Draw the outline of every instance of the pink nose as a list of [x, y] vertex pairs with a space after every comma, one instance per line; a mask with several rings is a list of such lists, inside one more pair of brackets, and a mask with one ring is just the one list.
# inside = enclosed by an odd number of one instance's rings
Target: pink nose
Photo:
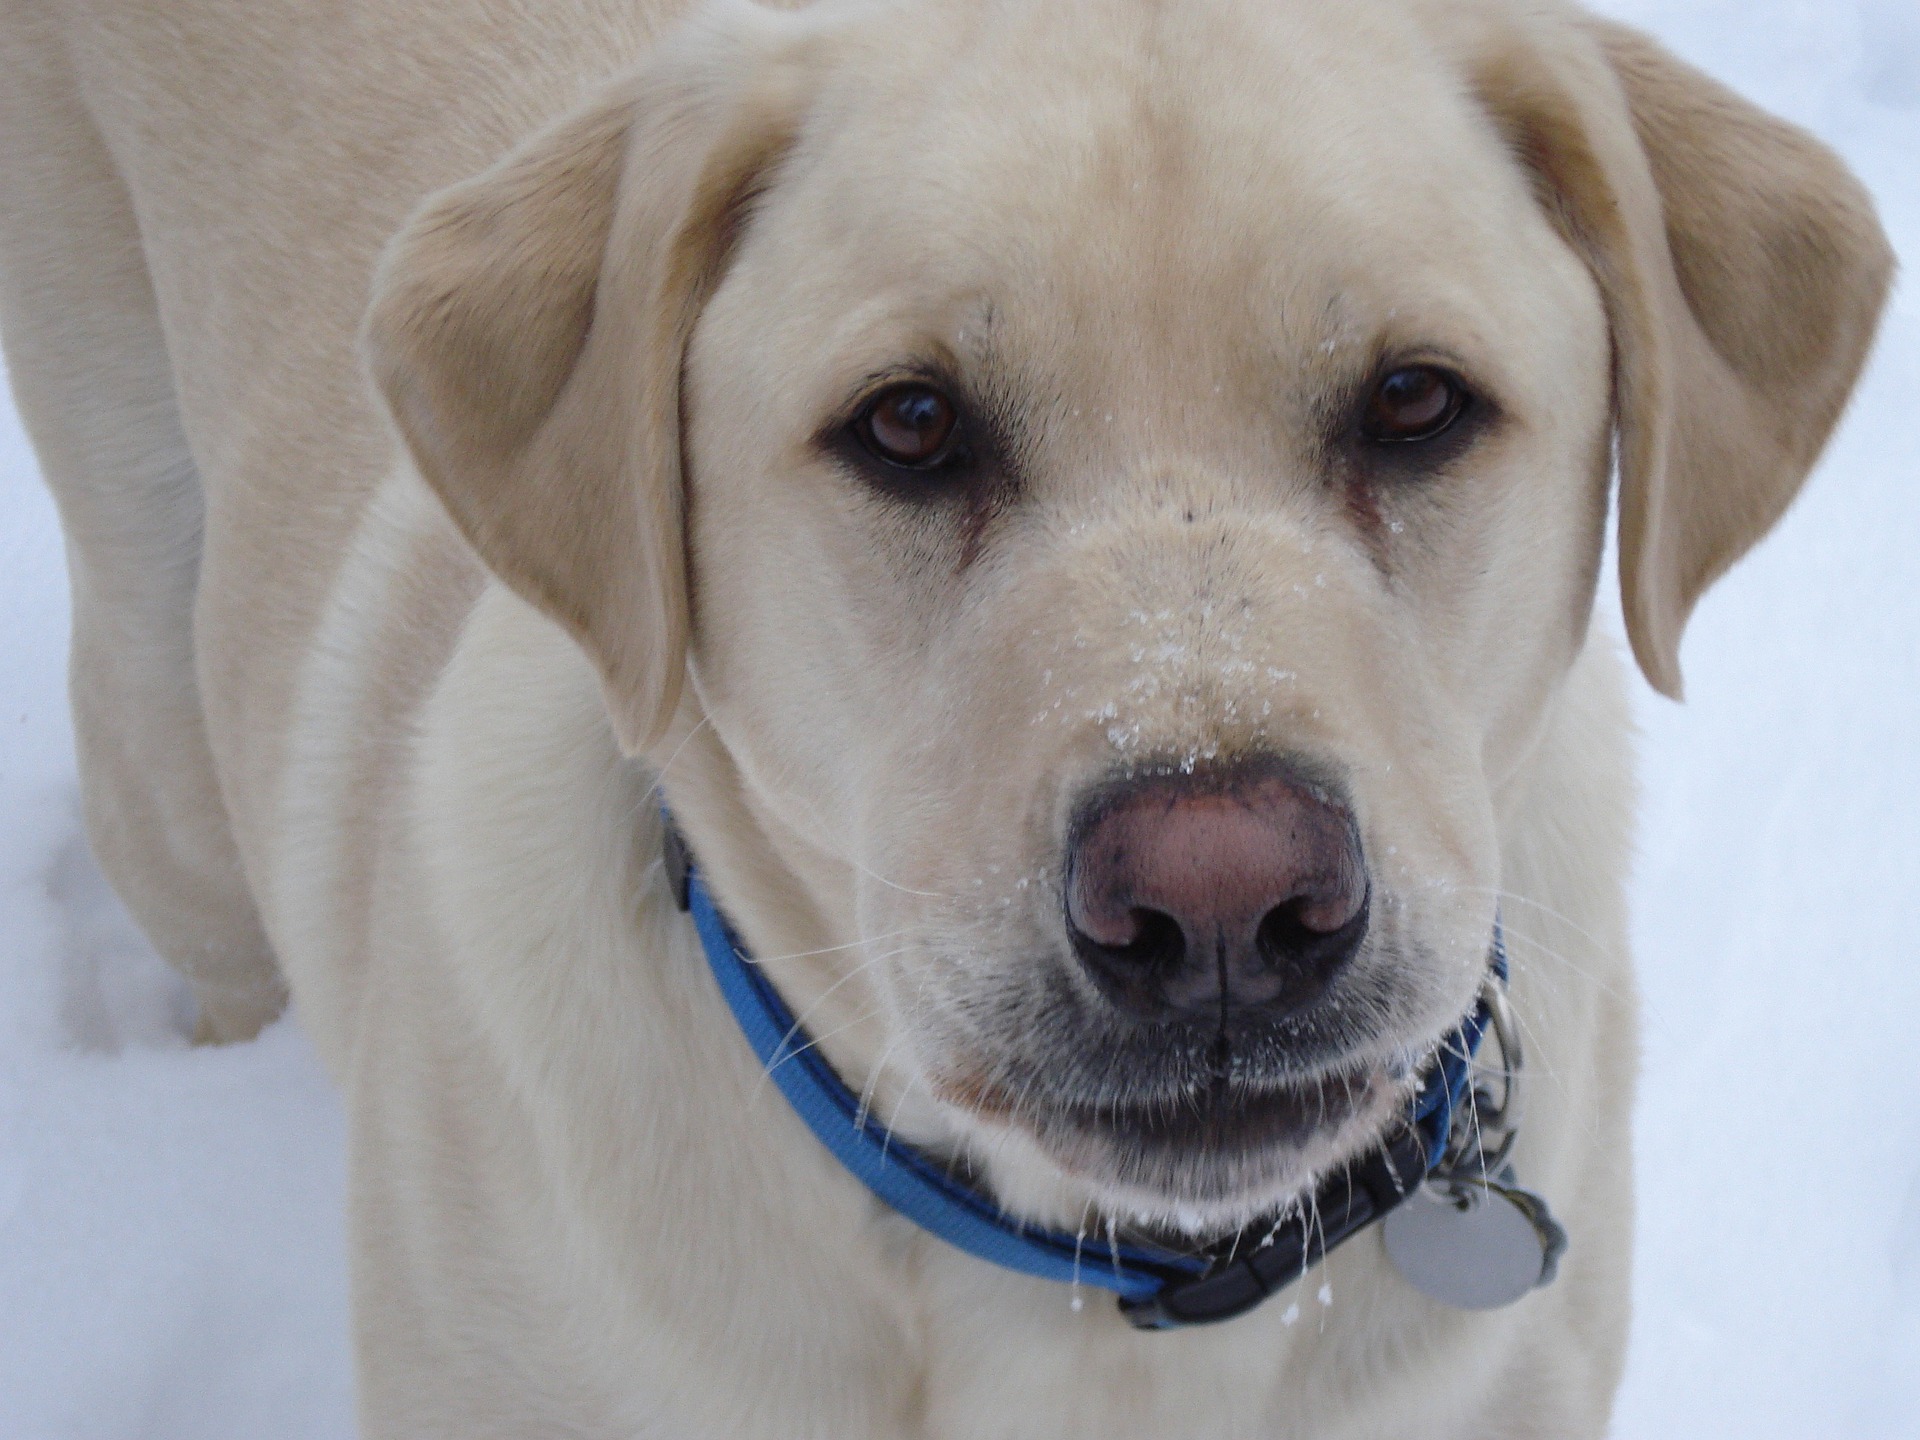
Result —
[[1273, 765], [1214, 774], [1155, 774], [1104, 792], [1086, 808], [1068, 849], [1067, 913], [1074, 950], [1099, 987], [1122, 1009], [1143, 1019], [1219, 1019], [1254, 1009], [1273, 1017], [1300, 1010], [1316, 1000], [1357, 951], [1367, 927], [1368, 885], [1356, 826], [1350, 812]]

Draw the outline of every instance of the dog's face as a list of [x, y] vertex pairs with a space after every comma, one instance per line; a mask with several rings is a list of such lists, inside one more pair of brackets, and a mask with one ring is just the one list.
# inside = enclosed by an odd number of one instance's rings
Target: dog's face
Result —
[[1021, 1157], [1070, 1170], [1136, 1210], [1262, 1207], [1370, 1137], [1402, 1105], [1416, 1065], [1469, 1006], [1484, 972], [1499, 875], [1490, 799], [1584, 630], [1605, 507], [1610, 341], [1595, 282], [1541, 213], [1492, 122], [1421, 56], [1416, 26], [1390, 27], [1357, 54], [1339, 21], [1254, 7], [1039, 7], [966, 43], [958, 10], [917, 17], [850, 63], [821, 101], [833, 121], [807, 134], [765, 194], [693, 338], [687, 389], [693, 674], [704, 711], [778, 820], [849, 866], [895, 1036], [892, 1063], [993, 1136], [1000, 1171]]
[[[1422, 1062], [1468, 1009], [1484, 976], [1502, 869], [1492, 812], [1586, 630], [1618, 437], [1629, 623], [1643, 663], [1667, 687], [1685, 609], [1790, 497], [1858, 364], [1883, 280], [1867, 232], [1797, 322], [1830, 332], [1795, 378], [1730, 366], [1700, 295], [1679, 293], [1689, 211], [1661, 199], [1602, 45], [1564, 16], [1544, 39], [1450, 7], [1443, 26], [1409, 6], [1032, 4], [879, 7], [835, 19], [734, 16], [650, 79], [430, 210], [394, 258], [372, 325], [377, 369], [423, 469], [495, 570], [569, 627], [601, 667], [616, 724], [636, 746], [659, 734], [681, 671], [764, 822], [846, 879], [848, 967], [865, 963], [883, 1009], [887, 1063], [937, 1097], [1016, 1205], [1065, 1179], [1112, 1211], [1210, 1229], [1270, 1208], [1396, 1122]], [[1858, 231], [1859, 197], [1833, 169], [1747, 202], [1709, 194], [1702, 244], [1779, 250], [1768, 206]], [[1706, 106], [1705, 83], [1631, 37], [1603, 35], [1622, 54]], [[1721, 433], [1764, 411], [1777, 433], [1754, 443]]]

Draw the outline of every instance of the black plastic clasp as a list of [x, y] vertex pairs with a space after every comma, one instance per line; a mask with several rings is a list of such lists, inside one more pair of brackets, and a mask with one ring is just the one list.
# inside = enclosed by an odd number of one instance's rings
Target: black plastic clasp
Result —
[[665, 876], [676, 905], [681, 912], [689, 912], [691, 907], [690, 887], [691, 867], [689, 853], [675, 825], [663, 812], [662, 862]]
[[1397, 1207], [1427, 1173], [1427, 1143], [1416, 1129], [1400, 1130], [1390, 1142], [1326, 1181], [1316, 1192], [1309, 1206], [1277, 1223], [1269, 1234], [1251, 1239], [1246, 1231], [1206, 1272], [1191, 1278], [1169, 1280], [1155, 1295], [1140, 1299], [1120, 1299], [1119, 1306], [1134, 1328], [1162, 1330], [1224, 1321], [1248, 1312], [1292, 1284], [1332, 1250]]

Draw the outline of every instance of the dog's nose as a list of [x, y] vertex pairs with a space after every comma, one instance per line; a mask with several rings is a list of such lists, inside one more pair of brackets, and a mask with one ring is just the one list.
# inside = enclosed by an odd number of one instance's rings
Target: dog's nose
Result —
[[1075, 952], [1108, 998], [1142, 1020], [1220, 1020], [1255, 1010], [1272, 1019], [1315, 1001], [1354, 955], [1367, 929], [1369, 892], [1356, 823], [1348, 809], [1273, 766], [1223, 775], [1156, 775], [1099, 794], [1075, 826], [1068, 856], [1067, 919]]

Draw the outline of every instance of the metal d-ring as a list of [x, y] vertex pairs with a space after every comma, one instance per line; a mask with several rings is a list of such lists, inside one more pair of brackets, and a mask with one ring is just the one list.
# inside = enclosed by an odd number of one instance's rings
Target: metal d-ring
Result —
[[[1482, 1103], [1487, 1094], [1474, 1080], [1492, 1069], [1484, 1063], [1485, 1049], [1471, 1064], [1469, 1077], [1474, 1102], [1456, 1113], [1455, 1130], [1445, 1155], [1433, 1178], [1440, 1181], [1459, 1180], [1486, 1182], [1499, 1174], [1517, 1141], [1521, 1114], [1520, 1074], [1524, 1059], [1519, 1030], [1502, 981], [1491, 974], [1483, 984], [1480, 997], [1500, 1052], [1500, 1092], [1498, 1104]], [[1488, 1148], [1488, 1138], [1497, 1137], [1497, 1144]]]

